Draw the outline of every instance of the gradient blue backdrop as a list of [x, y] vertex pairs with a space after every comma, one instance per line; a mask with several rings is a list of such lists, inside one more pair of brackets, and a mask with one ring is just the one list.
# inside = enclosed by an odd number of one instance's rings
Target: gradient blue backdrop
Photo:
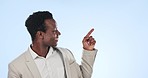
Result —
[[9, 63], [25, 51], [31, 43], [31, 39], [29, 34], [26, 29], [24, 23], [28, 16], [34, 12], [39, 11], [47, 10], [53, 13], [54, 17], [58, 24], [58, 28], [62, 34], [59, 41], [58, 46], [63, 47], [70, 49], [73, 53], [79, 65], [81, 61], [82, 47], [81, 41], [88, 31], [92, 28], [96, 29], [92, 34], [95, 38], [97, 42], [96, 47], [99, 51], [96, 58], [94, 66], [94, 70], [92, 78], [148, 78], [148, 0], [70, 0], [23, 0], [25, 1], [17, 0], [0, 0], [0, 35], [1, 33], [0, 42], [0, 78], [7, 78], [8, 67], [8, 63]]

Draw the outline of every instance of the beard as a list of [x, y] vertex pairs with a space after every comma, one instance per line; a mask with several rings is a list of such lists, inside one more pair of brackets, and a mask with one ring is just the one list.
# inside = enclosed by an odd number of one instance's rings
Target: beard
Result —
[[55, 47], [57, 46], [58, 39], [57, 41], [55, 38], [51, 38], [50, 41], [50, 46]]

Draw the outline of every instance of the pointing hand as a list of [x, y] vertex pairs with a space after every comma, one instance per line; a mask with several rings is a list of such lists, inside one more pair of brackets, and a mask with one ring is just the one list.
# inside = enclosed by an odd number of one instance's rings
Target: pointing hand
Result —
[[91, 29], [88, 33], [83, 39], [82, 44], [83, 42], [83, 47], [85, 50], [89, 50], [90, 51], [94, 50], [95, 43], [96, 43], [95, 39], [91, 36], [90, 35], [94, 30], [95, 29]]

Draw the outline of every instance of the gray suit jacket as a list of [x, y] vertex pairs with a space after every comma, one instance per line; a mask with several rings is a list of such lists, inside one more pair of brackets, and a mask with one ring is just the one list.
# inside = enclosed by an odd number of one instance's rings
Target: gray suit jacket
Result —
[[[91, 78], [93, 67], [94, 62], [97, 51], [98, 50], [91, 51], [91, 52], [84, 50], [83, 51], [82, 60], [81, 65], [78, 65], [75, 60], [72, 54], [68, 49], [62, 48], [56, 48], [60, 53], [61, 51], [62, 56], [63, 56], [65, 72], [66, 78]], [[28, 49], [26, 52], [25, 52], [9, 64], [8, 69], [8, 78], [41, 78], [41, 76], [37, 67]]]

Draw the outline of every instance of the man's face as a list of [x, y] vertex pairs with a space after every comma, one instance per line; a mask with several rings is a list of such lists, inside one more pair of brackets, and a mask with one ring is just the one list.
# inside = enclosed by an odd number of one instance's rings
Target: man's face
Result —
[[53, 47], [57, 46], [58, 38], [61, 33], [57, 30], [56, 23], [57, 22], [53, 19], [48, 19], [44, 21], [46, 28], [46, 32], [44, 33], [43, 44], [46, 46], [52, 46]]

